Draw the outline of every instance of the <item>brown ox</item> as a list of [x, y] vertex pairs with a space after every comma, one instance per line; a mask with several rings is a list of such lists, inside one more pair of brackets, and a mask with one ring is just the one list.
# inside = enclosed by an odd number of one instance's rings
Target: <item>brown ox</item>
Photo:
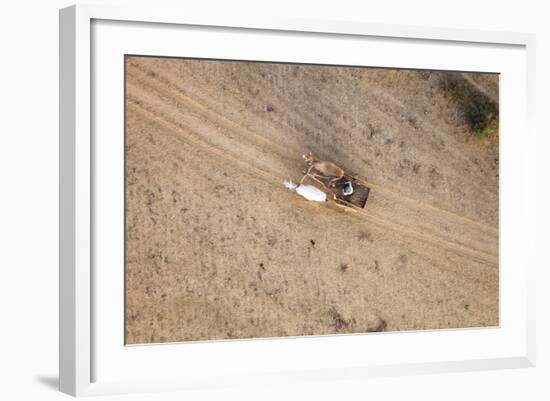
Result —
[[319, 174], [311, 174], [311, 176], [316, 177], [322, 177], [320, 178], [330, 179], [329, 184], [333, 186], [335, 181], [337, 181], [344, 176], [344, 170], [333, 163], [328, 161], [324, 161], [317, 159], [313, 156], [312, 152], [310, 152], [306, 155], [301, 155], [305, 161], [309, 166], [306, 175], [310, 175], [310, 172], [313, 170]]

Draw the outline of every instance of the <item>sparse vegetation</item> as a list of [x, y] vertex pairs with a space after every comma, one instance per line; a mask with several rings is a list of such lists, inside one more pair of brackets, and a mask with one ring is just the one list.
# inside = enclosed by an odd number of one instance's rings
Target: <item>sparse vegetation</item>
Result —
[[478, 91], [471, 83], [457, 75], [449, 74], [441, 81], [441, 86], [445, 94], [449, 95], [459, 105], [462, 110], [467, 123], [473, 134], [480, 138], [498, 134], [498, 104], [496, 104], [484, 94]]
[[374, 325], [373, 326], [368, 328], [367, 331], [368, 332], [381, 332], [385, 331], [387, 327], [387, 323], [384, 319], [378, 318]]
[[337, 331], [348, 328], [350, 324], [350, 321], [345, 319], [344, 318], [341, 313], [336, 310], [334, 307], [329, 310], [329, 315], [332, 321], [331, 324]]
[[478, 137], [484, 137], [498, 130], [498, 121], [493, 110], [485, 103], [477, 101], [474, 101], [470, 103], [469, 102], [466, 113], [466, 117], [471, 128]]

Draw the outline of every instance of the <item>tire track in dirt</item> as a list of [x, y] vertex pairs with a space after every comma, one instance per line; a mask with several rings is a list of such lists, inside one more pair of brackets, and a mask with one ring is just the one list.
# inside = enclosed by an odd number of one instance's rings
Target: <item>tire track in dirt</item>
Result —
[[[476, 277], [477, 272], [473, 275], [459, 265], [449, 270], [448, 264], [449, 260], [444, 258], [439, 260], [436, 254], [432, 251], [425, 254], [417, 250], [408, 252], [417, 255], [427, 261], [431, 261], [432, 269], [427, 271], [419, 271], [414, 275], [410, 276], [408, 280], [424, 286], [429, 282], [429, 276], [434, 269], [444, 274], [453, 274], [456, 280], [466, 281], [469, 285], [452, 289], [466, 296], [470, 291], [469, 286], [479, 286], [481, 293], [494, 290], [483, 281]], [[179, 142], [184, 144], [188, 149], [206, 162], [210, 161], [212, 156], [207, 156], [203, 150], [225, 156], [223, 151], [220, 153], [210, 145], [190, 140], [189, 135], [181, 135], [184, 128], [177, 126], [172, 122], [156, 117], [156, 113], [151, 112], [131, 101], [128, 105], [129, 110], [142, 114], [146, 119], [176, 133], [172, 136]], [[278, 178], [270, 174], [264, 174], [253, 166], [231, 157], [224, 157], [224, 163], [232, 169], [236, 169], [239, 164], [238, 170], [243, 171], [252, 177], [270, 183], [279, 183]], [[314, 203], [304, 202], [299, 205], [311, 211], [314, 215], [324, 206]], [[302, 202], [295, 195], [283, 189], [279, 195], [288, 199], [287, 203], [290, 204], [294, 201]], [[388, 227], [382, 222], [379, 226], [380, 233], [388, 233]], [[318, 231], [322, 231], [325, 227], [316, 224], [317, 222], [314, 218], [309, 225], [317, 226]], [[350, 258], [354, 256], [344, 251], [345, 247], [340, 246], [340, 252]], [[441, 247], [437, 245], [430, 245], [442, 252]], [[371, 219], [368, 215], [364, 215], [367, 221]], [[486, 264], [481, 260], [477, 260], [478, 263]], [[402, 243], [403, 238], [395, 240]], [[459, 252], [458, 256], [463, 257], [463, 254]], [[347, 218], [354, 219], [353, 215]], [[404, 242], [408, 247], [411, 244]], [[443, 262], [447, 261], [447, 267]], [[416, 236], [412, 237], [417, 240]], [[224, 203], [220, 201], [220, 205]]]
[[[492, 263], [497, 263], [499, 250], [495, 247], [481, 248], [474, 244], [495, 243], [492, 241], [498, 240], [498, 231], [493, 228], [447, 211], [413, 200], [395, 192], [369, 182], [370, 187], [377, 189], [369, 202], [377, 208], [369, 210], [369, 215], [392, 224], [394, 229], [411, 230], [404, 225], [394, 220], [390, 217], [396, 214], [396, 209], [404, 209], [401, 215], [405, 214], [418, 226], [422, 228], [424, 232], [440, 238], [449, 243], [451, 241], [464, 248], [470, 248], [496, 259]], [[235, 133], [234, 137], [241, 139], [243, 133], [250, 137], [258, 144], [271, 147], [270, 154], [276, 153], [279, 159], [293, 160], [287, 156], [289, 150], [225, 117], [211, 111], [205, 106], [191, 99], [167, 83], [155, 79], [153, 80], [163, 86], [155, 89], [163, 94], [170, 93], [186, 106], [194, 113], [198, 113], [201, 119], [210, 123], [215, 121], [221, 125], [225, 125], [226, 130], [231, 130]], [[450, 236], [442, 230], [437, 231], [435, 224], [425, 224], [427, 214], [434, 220], [434, 213], [442, 215], [438, 220], [445, 222], [445, 227], [454, 225], [448, 223], [449, 218], [458, 219], [462, 222], [461, 227], [465, 224], [473, 226], [462, 235], [468, 240], [464, 243], [460, 241], [454, 236]], [[146, 73], [137, 68], [129, 72], [133, 74], [140, 70], [142, 79]], [[431, 214], [421, 210], [431, 210]], [[408, 203], [407, 208], [403, 207], [404, 203]], [[156, 90], [150, 85], [149, 89]], [[388, 207], [391, 203], [394, 207]], [[251, 163], [247, 164], [252, 167]]]
[[[295, 162], [296, 158], [288, 156], [290, 150], [297, 155], [302, 153], [303, 149], [294, 148], [290, 146], [288, 142], [283, 145], [277, 143], [249, 129], [242, 124], [230, 119], [215, 111], [201, 100], [197, 98], [193, 98], [173, 82], [162, 75], [157, 74], [151, 75], [152, 72], [137, 64], [129, 64], [135, 72], [140, 74], [140, 79], [148, 78], [156, 81], [164, 86], [162, 91], [170, 92], [175, 96], [186, 100], [183, 102], [189, 102], [190, 109], [192, 110], [196, 107], [201, 110], [205, 119], [210, 118], [214, 120], [219, 119], [228, 124], [239, 135], [245, 134], [253, 136], [263, 143], [276, 147], [280, 150], [278, 154], [279, 158]], [[441, 208], [437, 208], [434, 206], [409, 197], [406, 195], [381, 186], [369, 180], [369, 184], [377, 185], [377, 188], [381, 190], [420, 204], [426, 205], [431, 208], [440, 212], [444, 212], [457, 218], [470, 221], [482, 229], [493, 228], [486, 224], [478, 222], [469, 218]], [[387, 100], [403, 109], [404, 107], [400, 101], [388, 95], [380, 94], [376, 92], [379, 97]], [[378, 113], [385, 116], [384, 110], [375, 108], [376, 106], [369, 104], [369, 108], [373, 107]], [[336, 112], [336, 104], [330, 104], [334, 112]], [[167, 72], [165, 76], [175, 78], [171, 73]], [[430, 126], [433, 132], [437, 132], [434, 126]], [[311, 115], [311, 120], [314, 121], [316, 116]], [[499, 230], [493, 229], [495, 232]], [[462, 160], [465, 157], [461, 156]]]
[[[142, 74], [138, 77], [142, 80], [147, 77], [159, 82], [164, 87], [158, 93], [170, 92], [181, 100], [189, 107], [190, 111], [200, 110], [204, 119], [214, 121], [219, 120], [228, 125], [228, 128], [240, 135], [245, 134], [250, 136], [262, 143], [278, 149], [277, 155], [281, 159], [285, 159], [291, 162], [296, 162], [297, 158], [289, 156], [289, 149], [295, 155], [301, 154], [302, 149], [292, 148], [288, 144], [282, 145], [277, 143], [249, 129], [243, 125], [224, 116], [219, 113], [215, 112], [205, 104], [198, 100], [192, 98], [171, 82], [163, 79], [158, 75], [151, 76], [146, 70], [137, 65], [131, 65], [136, 71]], [[478, 222], [467, 217], [459, 215], [448, 210], [436, 207], [387, 188], [381, 186], [370, 180], [365, 184], [375, 187], [379, 190], [391, 195], [392, 198], [403, 198], [408, 202], [422, 205], [440, 213], [444, 213], [448, 216], [472, 223], [480, 229], [487, 232], [492, 232], [498, 236], [498, 230], [486, 224]]]
[[[288, 110], [285, 105], [291, 96], [296, 96], [296, 91], [290, 93], [287, 81], [281, 78], [281, 74], [291, 76], [287, 69], [297, 68], [293, 66], [277, 66], [273, 76], [268, 73], [266, 78], [264, 69], [256, 70], [246, 63], [238, 62], [229, 63], [225, 66], [230, 70], [233, 84], [223, 87], [223, 102], [215, 101], [218, 97], [211, 84], [215, 70], [210, 67], [200, 69], [197, 60], [180, 63], [176, 60], [164, 60], [162, 70], [157, 69], [158, 65], [146, 63], [135, 60], [134, 64], [179, 90], [184, 88], [188, 95], [220, 113], [236, 118], [236, 114], [245, 115], [250, 122], [261, 113], [263, 126], [273, 126], [261, 134], [278, 140], [278, 131], [282, 130], [297, 133], [287, 137], [287, 145], [295, 138], [319, 139], [319, 134], [328, 123], [337, 133], [341, 129], [344, 134], [348, 132], [351, 119], [365, 129], [371, 124], [363, 124], [363, 120], [352, 117], [346, 108], [342, 108], [340, 96], [343, 91], [353, 93], [352, 97], [363, 98], [367, 97], [369, 101], [361, 100], [361, 108], [376, 116], [377, 125], [391, 126], [390, 132], [407, 127], [414, 131], [404, 115], [413, 113], [416, 119], [432, 134], [441, 139], [441, 125], [434, 126], [435, 121], [411, 109], [404, 109], [403, 103], [390, 91], [386, 94], [377, 89], [375, 85], [371, 88], [371, 80], [364, 80], [363, 77], [368, 69], [358, 68], [353, 81], [347, 81], [344, 76], [337, 74], [338, 87], [345, 88], [333, 96], [323, 97], [322, 108], [313, 107]], [[491, 212], [481, 208], [479, 212], [464, 212], [469, 210], [473, 211], [478, 208], [467, 208], [460, 200], [466, 191], [467, 197], [492, 196], [492, 192], [479, 182], [485, 181], [480, 178], [458, 185], [463, 180], [453, 176], [450, 189], [445, 175], [435, 193], [423, 191], [422, 198], [446, 210], [452, 209], [457, 213], [479, 221], [477, 215], [482, 215], [484, 220], [493, 222]], [[324, 142], [315, 147], [320, 156], [330, 157], [341, 162], [346, 159], [344, 167], [363, 171], [361, 165], [353, 165], [354, 160], [365, 162], [353, 149], [348, 149], [345, 154], [333, 153], [326, 155], [321, 154], [324, 147], [330, 145]], [[317, 98], [316, 92], [307, 91], [316, 84], [313, 80], [315, 69], [311, 69], [307, 66], [301, 66], [299, 71], [306, 72], [299, 77], [310, 84], [304, 85], [300, 84], [298, 94], [303, 93], [311, 98]], [[446, 144], [445, 149], [453, 154], [438, 162], [443, 163], [449, 160], [462, 160], [465, 166], [473, 161], [464, 156], [464, 152], [454, 150], [454, 145]], [[410, 197], [415, 197], [417, 190], [406, 181], [400, 183], [398, 189], [393, 189]], [[275, 107], [281, 113], [266, 113], [256, 105], [272, 103], [276, 97]], [[377, 176], [388, 186], [393, 180], [378, 167]], [[182, 76], [194, 76], [197, 80], [181, 80]], [[425, 145], [422, 141], [417, 141], [414, 145], [417, 149]], [[335, 146], [330, 152], [338, 151], [339, 146]], [[446, 135], [447, 140], [453, 140], [452, 135]], [[271, 101], [265, 96], [267, 92], [271, 95]], [[468, 174], [473, 174], [477, 166], [471, 166], [473, 171]], [[267, 83], [278, 83], [266, 88]], [[331, 74], [324, 78], [331, 80]], [[211, 65], [210, 61], [202, 65]], [[330, 118], [338, 114], [339, 118]], [[357, 140], [357, 131], [353, 139]], [[456, 167], [458, 172], [462, 164]], [[304, 152], [303, 146], [298, 150]], [[310, 138], [310, 134], [314, 134], [314, 138]], [[334, 140], [340, 138], [333, 135]], [[356, 128], [352, 131], [363, 130]]]
[[[395, 222], [390, 220], [385, 222], [388, 225], [392, 224], [395, 231], [398, 227], [402, 227], [402, 231], [409, 232], [419, 232], [416, 230], [411, 230], [399, 223], [395, 223]], [[276, 179], [277, 175], [271, 173], [271, 175], [273, 182], [279, 182], [283, 179]], [[365, 215], [372, 216], [373, 220], [377, 218], [376, 213], [371, 213], [367, 214], [361, 211]], [[242, 158], [235, 155], [233, 155], [233, 160], [239, 160], [242, 164]], [[251, 162], [247, 162], [248, 167], [253, 169], [256, 168]], [[458, 243], [456, 244], [463, 247], [461, 248], [468, 248], [462, 244]], [[260, 169], [265, 175], [266, 171]], [[378, 218], [379, 223], [383, 219]], [[477, 250], [476, 248], [472, 248], [473, 250]], [[457, 243], [456, 239], [454, 242]]]
[[[244, 167], [245, 170], [251, 171], [267, 179], [279, 187], [284, 178], [273, 173], [263, 170], [235, 155], [233, 155], [225, 150], [218, 148], [207, 142], [192, 131], [189, 127], [169, 120], [160, 112], [148, 110], [142, 105], [136, 102], [129, 96], [130, 102], [134, 101], [133, 105], [142, 110], [150, 118], [181, 133], [187, 133], [186, 138], [195, 144], [218, 156], [229, 158], [233, 162]], [[453, 251], [458, 254], [466, 254], [478, 262], [493, 264], [498, 263], [498, 261], [475, 248], [468, 247], [464, 245], [442, 239], [432, 235], [427, 235], [422, 232], [409, 228], [397, 223], [385, 220], [371, 213], [368, 213], [364, 210], [357, 210], [357, 213], [363, 216], [366, 221], [376, 224], [381, 227], [412, 237], [424, 242], [429, 243], [436, 247], [443, 247]], [[281, 191], [285, 190], [281, 186]]]
[[[390, 75], [380, 70], [363, 70], [360, 78], [369, 85], [353, 92], [357, 76], [347, 70], [206, 61], [129, 57], [126, 63], [126, 206], [129, 220], [127, 250], [128, 306], [125, 326], [133, 343], [366, 332], [383, 320], [387, 331], [493, 326], [499, 323], [498, 227], [491, 225], [495, 202], [476, 190], [462, 190], [468, 179], [493, 191], [493, 175], [481, 176], [480, 169], [488, 167], [494, 149], [452, 145], [458, 138], [453, 104], [443, 103], [426, 116], [422, 108], [435, 101], [430, 84], [398, 71]], [[305, 167], [299, 155], [308, 150], [340, 164], [347, 171], [368, 179], [372, 192], [366, 209], [343, 208], [332, 202], [321, 204], [307, 201], [281, 186], [283, 178], [296, 178]], [[408, 113], [440, 126], [447, 143], [438, 143], [423, 125], [417, 133], [409, 131]], [[370, 86], [384, 90], [409, 106], [410, 110], [367, 91]], [[404, 157], [420, 164], [420, 173], [400, 164]], [[471, 156], [468, 165], [462, 158], [443, 166], [454, 153]], [[477, 157], [482, 161], [478, 168], [472, 164]], [[381, 109], [369, 111], [368, 102]], [[430, 167], [437, 168], [437, 175], [430, 175]], [[362, 129], [368, 121], [374, 128]]]

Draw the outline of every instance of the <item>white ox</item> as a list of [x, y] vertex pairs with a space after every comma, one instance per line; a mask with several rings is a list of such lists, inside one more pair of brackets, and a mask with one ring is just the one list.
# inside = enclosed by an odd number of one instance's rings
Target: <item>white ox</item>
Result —
[[291, 181], [284, 181], [284, 185], [289, 189], [297, 193], [307, 199], [311, 201], [324, 202], [328, 199], [326, 193], [311, 185], [300, 184], [296, 184]]

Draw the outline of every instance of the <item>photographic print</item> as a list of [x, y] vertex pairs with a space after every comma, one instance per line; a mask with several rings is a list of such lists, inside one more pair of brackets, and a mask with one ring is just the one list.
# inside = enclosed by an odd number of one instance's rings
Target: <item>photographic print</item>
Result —
[[125, 333], [126, 345], [155, 343], [486, 327], [499, 326], [499, 74], [325, 65], [134, 56], [127, 55], [125, 59]]

